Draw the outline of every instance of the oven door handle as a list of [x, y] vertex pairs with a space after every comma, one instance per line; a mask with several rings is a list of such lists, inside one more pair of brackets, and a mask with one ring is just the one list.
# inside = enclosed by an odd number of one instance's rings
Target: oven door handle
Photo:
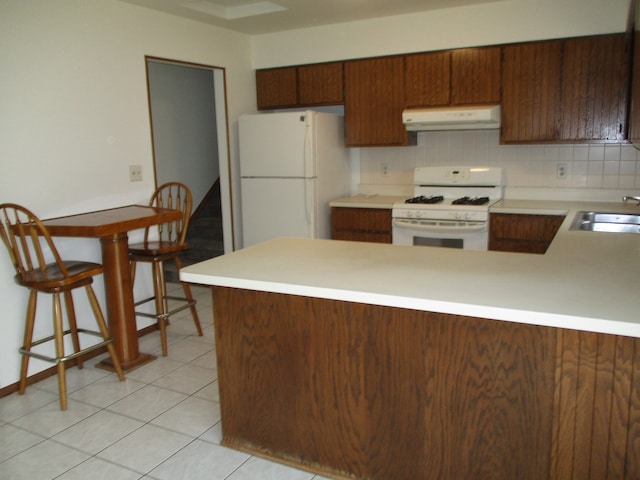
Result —
[[410, 230], [426, 232], [430, 231], [435, 232], [459, 233], [472, 232], [477, 232], [486, 230], [487, 226], [487, 222], [476, 222], [472, 224], [470, 223], [463, 226], [431, 225], [426, 225], [398, 219], [394, 219], [392, 223], [396, 227]]

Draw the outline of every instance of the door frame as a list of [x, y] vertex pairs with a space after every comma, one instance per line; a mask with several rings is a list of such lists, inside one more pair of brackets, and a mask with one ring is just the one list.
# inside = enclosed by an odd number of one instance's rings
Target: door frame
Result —
[[229, 148], [229, 134], [226, 79], [226, 70], [222, 67], [215, 66], [145, 55], [145, 68], [147, 84], [147, 89], [151, 142], [154, 172], [154, 182], [157, 189], [156, 158], [153, 124], [152, 102], [149, 79], [149, 62], [156, 62], [211, 71], [213, 76], [213, 81], [217, 135], [218, 155], [223, 234], [223, 242], [225, 254], [233, 251], [235, 243], [234, 232], [231, 174], [231, 163]]

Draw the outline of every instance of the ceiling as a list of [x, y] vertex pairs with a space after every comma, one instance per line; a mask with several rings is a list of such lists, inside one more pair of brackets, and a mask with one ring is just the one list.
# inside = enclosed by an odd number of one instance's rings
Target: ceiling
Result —
[[252, 35], [361, 20], [476, 4], [489, 3], [503, 0], [277, 0], [269, 1], [247, 0], [120, 0], [122, 1], [209, 24]]

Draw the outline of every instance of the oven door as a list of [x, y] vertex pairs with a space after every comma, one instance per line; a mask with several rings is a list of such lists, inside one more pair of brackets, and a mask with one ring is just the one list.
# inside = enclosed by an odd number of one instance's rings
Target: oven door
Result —
[[430, 246], [477, 250], [488, 250], [488, 221], [470, 221], [411, 219], [395, 218], [393, 222], [392, 231], [392, 243], [399, 245]]

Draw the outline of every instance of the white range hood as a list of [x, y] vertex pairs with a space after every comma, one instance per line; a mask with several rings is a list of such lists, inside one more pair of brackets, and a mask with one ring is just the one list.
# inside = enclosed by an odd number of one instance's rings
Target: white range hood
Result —
[[403, 123], [408, 131], [458, 130], [491, 129], [496, 129], [500, 128], [500, 105], [488, 105], [484, 106], [466, 106], [423, 108], [405, 109], [402, 114]]

